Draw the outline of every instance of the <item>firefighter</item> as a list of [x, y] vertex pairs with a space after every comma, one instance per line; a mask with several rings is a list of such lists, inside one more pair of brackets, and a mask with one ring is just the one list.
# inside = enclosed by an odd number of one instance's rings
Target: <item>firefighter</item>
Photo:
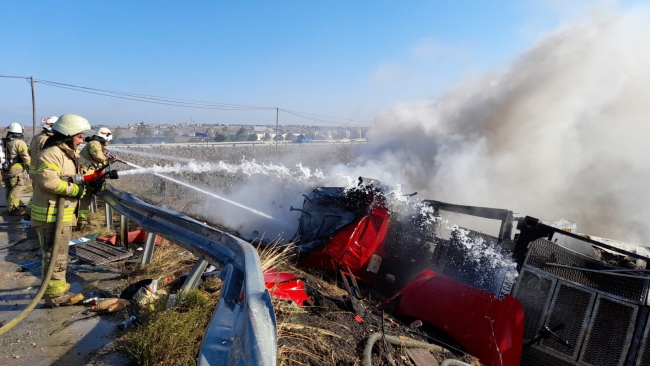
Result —
[[52, 126], [59, 118], [55, 116], [52, 116], [45, 121], [42, 125], [42, 131], [38, 135], [34, 136], [31, 142], [30, 147], [30, 152], [31, 162], [29, 169], [29, 175], [33, 185], [33, 182], [37, 167], [36, 166], [38, 159], [38, 155], [46, 141], [49, 137], [53, 135], [52, 130]]
[[[91, 174], [95, 171], [113, 162], [116, 157], [112, 157], [108, 158], [106, 155], [106, 147], [112, 138], [111, 132], [108, 128], [102, 127], [92, 136], [85, 139], [86, 144], [80, 153], [82, 165], [83, 174]], [[90, 203], [92, 198], [89, 193], [81, 202], [78, 218], [80, 222], [89, 219], [89, 213]]]
[[19, 124], [15, 122], [10, 124], [7, 130], [8, 132], [4, 142], [6, 162], [2, 167], [2, 178], [4, 183], [7, 209], [9, 215], [16, 216], [23, 216], [24, 210], [19, 207], [20, 199], [24, 189], [25, 179], [24, 175], [30, 164], [30, 158], [27, 145], [23, 139], [23, 127]]
[[[32, 184], [32, 188], [35, 188], [35, 181], [34, 179], [37, 167], [35, 166], [38, 161], [38, 155], [46, 141], [52, 134], [52, 126], [59, 118], [55, 116], [52, 116], [45, 121], [42, 125], [42, 131], [37, 135], [33, 137], [30, 146], [30, 153], [31, 163], [29, 167], [29, 175]], [[25, 219], [29, 220], [31, 213], [31, 206], [32, 202], [30, 198], [30, 200], [26, 210]]]
[[[70, 286], [66, 281], [66, 274], [68, 254], [68, 244], [72, 236], [72, 229], [76, 224], [76, 212], [79, 205], [79, 200], [85, 195], [86, 187], [72, 182], [72, 176], [82, 173], [78, 160], [78, 147], [83, 141], [85, 131], [90, 130], [89, 122], [85, 118], [71, 114], [65, 114], [60, 117], [52, 127], [52, 135], [46, 141], [38, 157], [37, 168], [35, 176], [35, 188], [32, 203], [31, 225], [36, 230], [43, 253], [42, 270], [44, 276], [50, 261], [54, 261], [54, 271], [51, 279], [48, 284], [43, 298], [47, 307], [52, 307], [69, 304], [71, 295], [69, 291]], [[55, 238], [56, 231], [60, 242], [58, 253], [51, 253]], [[58, 196], [65, 196], [65, 203], [63, 207], [57, 207]], [[64, 210], [62, 222], [57, 222], [57, 210]]]

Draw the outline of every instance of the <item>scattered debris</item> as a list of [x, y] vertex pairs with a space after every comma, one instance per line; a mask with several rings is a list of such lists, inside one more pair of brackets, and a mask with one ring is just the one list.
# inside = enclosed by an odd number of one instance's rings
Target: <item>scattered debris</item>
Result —
[[265, 284], [271, 295], [280, 299], [290, 300], [302, 307], [306, 303], [311, 304], [311, 301], [305, 291], [304, 283], [294, 275], [286, 272], [279, 272], [273, 269], [271, 269], [264, 272], [264, 278]]
[[132, 252], [124, 252], [106, 244], [95, 241], [87, 241], [80, 244], [70, 246], [69, 255], [76, 256], [82, 261], [96, 265], [100, 265], [128, 258], [134, 255]]
[[133, 297], [133, 301], [142, 307], [145, 307], [149, 305], [154, 304], [159, 300], [159, 297], [148, 289], [149, 288], [142, 287], [136, 293]]
[[119, 298], [131, 301], [136, 293], [138, 292], [140, 288], [145, 288], [151, 285], [154, 280], [152, 279], [145, 279], [140, 281], [139, 281], [130, 285], [125, 289], [123, 290], [119, 296]]
[[118, 329], [123, 330], [127, 329], [132, 323], [135, 326], [142, 326], [142, 324], [139, 318], [135, 316], [130, 316], [130, 317], [119, 325], [118, 324]]
[[170, 309], [175, 306], [176, 306], [177, 302], [177, 295], [175, 294], [170, 294], [167, 300], [166, 304], [165, 309]]
[[[146, 242], [146, 238], [148, 233], [144, 230], [138, 229], [139, 230], [130, 231], [128, 234], [128, 242], [135, 244], [143, 244]], [[115, 235], [110, 237], [98, 237], [96, 241], [115, 246], [122, 244], [118, 235]], [[155, 245], [160, 245], [162, 238], [159, 236], [156, 237]]]
[[110, 313], [117, 312], [123, 310], [128, 306], [130, 306], [130, 302], [126, 300], [117, 298], [111, 298], [98, 303], [90, 308], [90, 311], [97, 312], [103, 312]]

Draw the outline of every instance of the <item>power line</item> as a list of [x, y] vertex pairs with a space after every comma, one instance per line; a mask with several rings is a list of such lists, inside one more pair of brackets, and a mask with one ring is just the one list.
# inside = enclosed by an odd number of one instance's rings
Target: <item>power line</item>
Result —
[[[280, 110], [284, 112], [295, 116], [322, 123], [334, 126], [338, 126], [340, 127], [344, 126], [357, 127], [366, 127], [370, 126], [370, 124], [366, 125], [359, 125], [343, 124], [337, 121], [325, 120], [327, 119], [313, 117], [309, 115], [304, 114], [300, 112], [292, 111], [281, 109]], [[369, 123], [365, 121], [360, 121], [358, 122], [362, 122]]]
[[0, 78], [8, 78], [25, 79], [29, 79], [30, 77], [14, 76], [4, 75], [0, 75]]
[[[366, 121], [325, 116], [297, 111], [271, 107], [203, 101], [197, 100], [167, 97], [144, 94], [140, 94], [87, 87], [46, 80], [34, 79], [34, 82], [58, 88], [102, 96], [145, 103], [198, 109], [255, 111], [256, 110], [271, 110], [276, 109], [297, 117], [329, 125], [336, 126], [365, 127], [370, 126], [372, 122]], [[12, 78], [29, 80], [30, 77], [15, 76], [9, 75], [0, 75], [0, 78]], [[369, 125], [358, 125], [342, 124], [340, 121], [366, 123]]]
[[59, 88], [67, 89], [80, 92], [104, 96], [121, 99], [141, 102], [155, 104], [174, 106], [189, 108], [202, 109], [236, 110], [264, 110], [272, 108], [249, 106], [226, 105], [222, 104], [211, 104], [208, 102], [202, 102], [206, 104], [201, 104], [194, 102], [189, 102], [175, 101], [171, 99], [157, 98], [144, 97], [115, 94], [109, 92], [105, 92], [98, 89], [89, 88], [83, 89], [76, 86], [58, 83], [55, 83], [43, 80], [35, 80], [35, 82]]
[[333, 117], [324, 116], [315, 114], [312, 114], [304, 112], [295, 111], [284, 109], [279, 109], [281, 110], [289, 113], [293, 112], [294, 113], [316, 117], [321, 117], [329, 119], [333, 119], [347, 121], [357, 122], [368, 123], [373, 123], [370, 121], [360, 120], [348, 119]]

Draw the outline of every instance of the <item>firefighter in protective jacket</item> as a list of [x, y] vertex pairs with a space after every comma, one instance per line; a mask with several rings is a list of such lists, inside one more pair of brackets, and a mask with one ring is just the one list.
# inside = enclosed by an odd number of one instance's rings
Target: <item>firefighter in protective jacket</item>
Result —
[[[38, 167], [36, 165], [38, 161], [38, 155], [40, 152], [47, 139], [53, 134], [51, 130], [52, 125], [58, 120], [58, 117], [52, 116], [45, 121], [42, 125], [42, 131], [37, 135], [33, 137], [30, 146], [30, 153], [31, 163], [29, 167], [29, 176], [31, 180], [33, 190], [35, 187], [35, 174]], [[32, 201], [31, 198], [27, 206], [26, 214], [26, 218], [28, 221], [31, 214], [31, 209]]]
[[[111, 132], [108, 128], [102, 127], [93, 136], [87, 137], [85, 140], [86, 144], [80, 153], [82, 166], [83, 174], [91, 174], [95, 171], [106, 166], [114, 161], [114, 157], [108, 158], [106, 155], [106, 147], [112, 138]], [[89, 193], [81, 202], [78, 217], [79, 220], [88, 220], [90, 204], [92, 198]]]
[[24, 175], [30, 164], [30, 158], [27, 145], [23, 139], [23, 129], [21, 125], [14, 122], [9, 125], [7, 135], [4, 142], [6, 163], [2, 165], [2, 178], [4, 183], [7, 209], [9, 215], [20, 216], [24, 215], [24, 210], [19, 209], [20, 199], [24, 189], [25, 179]]
[[[82, 172], [78, 160], [79, 156], [77, 151], [84, 138], [84, 131], [90, 130], [89, 122], [85, 118], [75, 115], [67, 114], [61, 116], [52, 127], [53, 135], [47, 139], [38, 157], [37, 168], [35, 176], [35, 188], [32, 203], [31, 222], [37, 233], [43, 252], [42, 270], [44, 275], [50, 261], [54, 261], [54, 271], [51, 279], [47, 285], [44, 297], [46, 305], [50, 307], [69, 303], [71, 295], [69, 291], [70, 286], [66, 281], [66, 274], [68, 254], [68, 244], [72, 236], [72, 227], [76, 225], [76, 215], [80, 199], [85, 195], [86, 187], [72, 182], [73, 176]], [[57, 221], [57, 212], [60, 208], [64, 210], [62, 222], [58, 225], [60, 230], [58, 239], [60, 243], [58, 253], [50, 253], [54, 244]], [[66, 196], [64, 207], [57, 207], [58, 196]]]

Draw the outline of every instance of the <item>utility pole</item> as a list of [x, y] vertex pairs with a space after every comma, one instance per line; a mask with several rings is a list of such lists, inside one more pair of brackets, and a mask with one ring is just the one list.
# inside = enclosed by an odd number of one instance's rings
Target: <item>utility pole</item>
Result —
[[275, 138], [276, 150], [277, 151], [279, 135], [278, 137], [278, 128], [279, 114], [279, 110], [280, 109], [276, 108], [276, 134]]
[[33, 115], [33, 136], [36, 136], [36, 104], [35, 97], [34, 82], [34, 78], [30, 76], [31, 88], [32, 95]]

